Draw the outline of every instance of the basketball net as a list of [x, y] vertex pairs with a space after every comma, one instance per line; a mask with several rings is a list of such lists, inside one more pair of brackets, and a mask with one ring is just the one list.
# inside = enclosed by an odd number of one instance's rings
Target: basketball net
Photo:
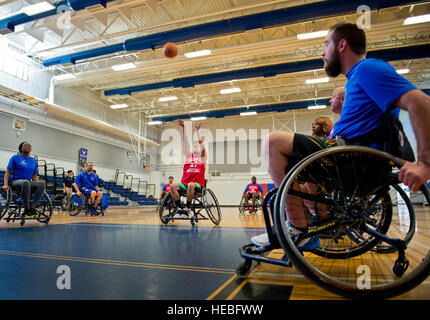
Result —
[[139, 116], [139, 130], [137, 134], [132, 133], [125, 117], [122, 113], [123, 120], [126, 127], [133, 150], [134, 153], [137, 159], [138, 163], [142, 168], [150, 170], [152, 166], [149, 162], [149, 157], [147, 154], [147, 142], [143, 139], [142, 134], [143, 133], [143, 136], [146, 137], [146, 120], [144, 124], [143, 132], [142, 131], [143, 124], [142, 123], [142, 114], [140, 111]]

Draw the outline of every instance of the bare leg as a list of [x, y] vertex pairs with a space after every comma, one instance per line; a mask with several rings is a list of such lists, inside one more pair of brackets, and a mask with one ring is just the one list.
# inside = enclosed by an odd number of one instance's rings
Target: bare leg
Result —
[[195, 191], [196, 185], [193, 183], [189, 183], [188, 185], [187, 194], [186, 199], [187, 197], [187, 202], [192, 202], [194, 198]]
[[97, 206], [102, 198], [103, 194], [103, 193], [99, 191], [100, 192], [97, 192], [95, 201], [94, 206], [94, 207], [98, 207]]
[[179, 187], [176, 183], [175, 183], [171, 185], [171, 190], [170, 188], [171, 196], [173, 201], [177, 201], [180, 200], [179, 191], [178, 193]]
[[89, 203], [90, 206], [93, 204], [97, 193], [95, 192], [97, 191], [92, 191], [90, 196]]
[[247, 193], [244, 195], [245, 203], [246, 207], [249, 207], [249, 197]]
[[[275, 184], [279, 186], [285, 176], [285, 169], [288, 164], [288, 157], [292, 155], [293, 147], [294, 134], [289, 132], [277, 131], [272, 133], [263, 141], [263, 153], [266, 157], [266, 162], [268, 165], [270, 175]], [[288, 196], [286, 200], [286, 213], [289, 221], [294, 227], [303, 228], [307, 227], [309, 218], [306, 212], [301, 198], [290, 196]], [[293, 187], [300, 191], [300, 186], [294, 185]]]

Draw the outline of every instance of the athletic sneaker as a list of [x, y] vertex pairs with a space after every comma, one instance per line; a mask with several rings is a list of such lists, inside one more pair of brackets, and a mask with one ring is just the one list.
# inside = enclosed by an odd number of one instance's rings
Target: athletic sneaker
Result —
[[[300, 251], [309, 251], [314, 249], [320, 246], [319, 237], [317, 236], [312, 236], [314, 237], [307, 238], [300, 241], [297, 245], [297, 249]], [[255, 245], [261, 247], [267, 246], [269, 243], [268, 233], [264, 233], [257, 236], [255, 236], [251, 238], [251, 242]], [[290, 225], [289, 226], [289, 233], [293, 240], [296, 237], [303, 232]]]
[[172, 217], [177, 219], [180, 218], [188, 218], [188, 216], [189, 208], [185, 207], [186, 208], [180, 208], [179, 207], [178, 212]]
[[30, 209], [25, 209], [24, 212], [24, 216], [27, 218], [36, 218], [38, 216], [36, 211], [35, 208], [28, 208]]

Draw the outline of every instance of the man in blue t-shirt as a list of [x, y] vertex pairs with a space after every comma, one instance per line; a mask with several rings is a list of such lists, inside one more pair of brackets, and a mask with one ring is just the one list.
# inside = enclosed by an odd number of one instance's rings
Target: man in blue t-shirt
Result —
[[82, 193], [87, 196], [90, 196], [89, 201], [89, 206], [92, 211], [95, 212], [99, 203], [102, 198], [103, 194], [99, 189], [99, 180], [97, 176], [93, 172], [93, 163], [89, 162], [86, 167], [86, 170], [80, 173], [75, 179], [73, 185], [76, 191], [78, 196], [80, 197]]
[[[426, 128], [430, 122], [430, 97], [416, 87], [403, 77], [398, 74], [394, 68], [382, 60], [366, 58], [366, 36], [363, 30], [351, 23], [341, 22], [331, 27], [324, 43], [325, 47], [322, 55], [324, 62], [324, 69], [329, 77], [337, 77], [340, 73], [348, 78], [345, 88], [346, 93], [340, 118], [334, 126], [333, 136], [341, 136], [347, 141], [355, 141], [361, 144], [380, 149], [384, 142], [380, 139], [385, 135], [381, 131], [385, 112], [390, 112], [398, 118], [399, 108], [408, 111], [417, 140], [418, 152], [418, 162], [406, 162], [399, 171], [399, 180], [416, 192], [430, 177], [430, 131]], [[308, 155], [336, 144], [334, 140], [313, 138], [304, 135], [278, 131], [272, 132], [264, 142], [264, 150], [268, 157], [269, 172], [275, 184], [280, 185], [286, 173], [296, 163]], [[291, 225], [290, 232], [296, 235], [302, 232], [309, 225], [309, 221], [300, 198], [289, 196], [287, 200], [287, 209], [288, 221]], [[313, 237], [298, 243], [298, 248], [304, 250], [311, 250], [319, 246], [319, 241]], [[268, 241], [267, 234], [254, 237], [251, 241], [257, 245], [265, 245]]]

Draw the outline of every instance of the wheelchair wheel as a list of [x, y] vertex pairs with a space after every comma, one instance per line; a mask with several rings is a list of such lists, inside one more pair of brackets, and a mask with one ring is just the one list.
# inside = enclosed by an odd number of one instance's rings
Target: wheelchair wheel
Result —
[[78, 197], [75, 193], [71, 198], [68, 204], [68, 214], [71, 216], [75, 216], [79, 214], [82, 210], [83, 206], [83, 202], [85, 201], [84, 197]]
[[41, 199], [39, 203], [39, 207], [35, 209], [37, 214], [36, 218], [39, 222], [43, 223], [48, 224], [52, 215], [53, 210], [53, 206], [50, 198], [46, 192], [46, 190], [43, 194]]
[[239, 205], [239, 211], [240, 213], [244, 213], [245, 211], [245, 200], [242, 196], [242, 198]]
[[[409, 218], [408, 226], [404, 228], [403, 234], [399, 237], [399, 226], [398, 219], [402, 219], [402, 214], [398, 208], [392, 205], [389, 193], [390, 187], [398, 190], [399, 184], [395, 170], [403, 166], [403, 161], [387, 153], [366, 147], [342, 146], [323, 150], [309, 156], [296, 165], [286, 176], [280, 186], [275, 201], [274, 216], [276, 233], [279, 241], [286, 254], [298, 270], [313, 282], [330, 291], [349, 298], [388, 298], [401, 294], [414, 288], [427, 278], [430, 273], [430, 241], [425, 235], [425, 231], [428, 227], [425, 218], [426, 209], [409, 208], [406, 214]], [[293, 220], [287, 218], [285, 213], [292, 200], [299, 200], [315, 201], [321, 209], [318, 216], [313, 216], [308, 212], [306, 218], [310, 226], [299, 236], [294, 238], [290, 235], [288, 222]], [[306, 238], [319, 239], [319, 246], [309, 252], [300, 250]], [[301, 183], [307, 183], [316, 185], [317, 192], [311, 193], [305, 192], [297, 187]], [[391, 246], [393, 250], [387, 253], [371, 250], [382, 244]], [[430, 197], [428, 186], [422, 186], [421, 191], [429, 203]]]
[[[401, 187], [400, 185], [393, 185], [393, 189], [397, 194], [398, 201], [396, 206], [393, 206], [394, 211], [393, 218], [391, 222], [389, 230], [387, 231], [387, 235], [393, 238], [397, 238], [402, 239], [408, 244], [411, 240], [415, 232], [416, 218], [414, 208], [412, 202], [406, 193]], [[373, 249], [380, 253], [391, 253], [396, 252], [396, 248], [388, 244], [381, 242]]]
[[210, 219], [215, 225], [219, 225], [219, 224], [221, 220], [221, 212], [219, 204], [217, 199], [215, 195], [211, 189], [206, 189], [203, 193], [203, 204], [208, 215]]
[[2, 188], [0, 194], [0, 220], [3, 219], [3, 218], [9, 210], [9, 206], [11, 202], [12, 193], [10, 189], [10, 188], [6, 191], [5, 192]]
[[175, 213], [173, 200], [171, 196], [171, 192], [170, 191], [165, 194], [160, 203], [158, 209], [160, 219], [163, 224], [166, 224], [171, 220]]

